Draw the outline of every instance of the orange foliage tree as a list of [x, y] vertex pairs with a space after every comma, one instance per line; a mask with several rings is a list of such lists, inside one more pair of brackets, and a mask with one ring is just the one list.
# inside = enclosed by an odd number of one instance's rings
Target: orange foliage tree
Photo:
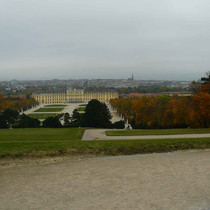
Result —
[[36, 100], [32, 98], [28, 99], [17, 100], [13, 100], [5, 98], [1, 93], [0, 96], [0, 112], [1, 112], [6, 109], [11, 109], [19, 111], [23, 110], [24, 111], [34, 106], [39, 104]]
[[192, 97], [171, 97], [163, 95], [157, 97], [151, 96], [152, 97], [130, 98], [125, 98], [113, 99], [109, 102], [118, 110], [118, 113], [123, 115], [132, 125], [135, 128], [181, 128], [192, 127], [196, 128], [201, 127], [210, 127], [210, 94], [206, 92], [200, 92]]

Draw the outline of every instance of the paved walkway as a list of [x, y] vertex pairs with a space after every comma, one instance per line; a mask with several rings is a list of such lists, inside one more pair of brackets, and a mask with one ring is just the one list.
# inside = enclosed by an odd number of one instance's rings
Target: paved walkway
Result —
[[68, 159], [60, 162], [49, 164], [44, 164], [44, 162], [37, 164], [16, 166], [9, 168], [0, 168], [0, 210], [13, 209], [27, 210], [34, 209], [38, 209], [51, 210], [55, 209], [64, 210], [68, 209], [73, 210], [170, 210], [206, 210], [210, 209], [210, 150], [204, 151], [191, 151], [156, 154], [96, 158], [70, 160]]
[[210, 133], [198, 134], [185, 134], [167, 135], [147, 135], [129, 136], [107, 136], [105, 132], [108, 130], [104, 129], [88, 129], [86, 130], [85, 131], [82, 140], [118, 140], [135, 139], [165, 139], [182, 138], [206, 138], [210, 137]]

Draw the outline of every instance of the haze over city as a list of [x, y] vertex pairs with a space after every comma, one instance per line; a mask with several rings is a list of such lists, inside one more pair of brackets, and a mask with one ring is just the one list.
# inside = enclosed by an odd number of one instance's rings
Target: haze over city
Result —
[[130, 1], [124, 0], [107, 1], [95, 0], [78, 1], [74, 0], [32, 0], [28, 1], [2, 0], [0, 4], [0, 80], [6, 80], [17, 79], [21, 80], [34, 79], [94, 79], [99, 78], [120, 79], [130, 77], [133, 72], [136, 79], [188, 80], [198, 80], [210, 67], [210, 12], [210, 2], [206, 0], [201, 1], [197, 0], [134, 0]]

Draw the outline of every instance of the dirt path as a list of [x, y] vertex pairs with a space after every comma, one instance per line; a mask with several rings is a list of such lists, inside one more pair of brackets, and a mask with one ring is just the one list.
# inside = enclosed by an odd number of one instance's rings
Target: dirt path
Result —
[[11, 209], [43, 209], [47, 210], [58, 209], [85, 210], [110, 210], [114, 209], [125, 210], [141, 209], [145, 210], [150, 209], [180, 209], [191, 209], [196, 210], [201, 209], [205, 210], [210, 209], [210, 150], [204, 151], [195, 151], [179, 152], [160, 154], [153, 154], [129, 156], [94, 158], [76, 160], [68, 159], [61, 162], [43, 165], [29, 165], [0, 169], [0, 207], [2, 210]]
[[135, 136], [107, 136], [105, 132], [107, 130], [105, 129], [87, 129], [84, 134], [82, 140], [114, 140], [139, 139], [164, 139], [181, 138], [205, 138], [210, 137], [210, 133], [198, 134], [185, 134], [167, 135], [145, 135], [139, 136], [141, 135]]

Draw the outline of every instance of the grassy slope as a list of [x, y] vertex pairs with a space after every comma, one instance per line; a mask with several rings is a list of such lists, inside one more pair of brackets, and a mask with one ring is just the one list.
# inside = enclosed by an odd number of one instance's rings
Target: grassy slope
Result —
[[65, 108], [40, 108], [34, 111], [35, 112], [59, 112], [63, 110]]
[[59, 129], [43, 128], [36, 129], [4, 129], [0, 130], [0, 157], [6, 157], [31, 156], [56, 155], [69, 153], [70, 154], [101, 154], [110, 155], [147, 153], [154, 152], [167, 152], [176, 150], [187, 149], [199, 149], [210, 148], [210, 138], [190, 139], [172, 139], [144, 140], [134, 140], [100, 141], [80, 141], [84, 131], [84, 128], [63, 128]]
[[122, 130], [108, 131], [105, 133], [109, 136], [125, 136], [142, 135], [162, 135], [179, 134], [187, 134], [206, 133], [210, 133], [210, 128], [206, 128], [208, 129], [148, 129], [142, 130], [144, 129], [132, 130]]

